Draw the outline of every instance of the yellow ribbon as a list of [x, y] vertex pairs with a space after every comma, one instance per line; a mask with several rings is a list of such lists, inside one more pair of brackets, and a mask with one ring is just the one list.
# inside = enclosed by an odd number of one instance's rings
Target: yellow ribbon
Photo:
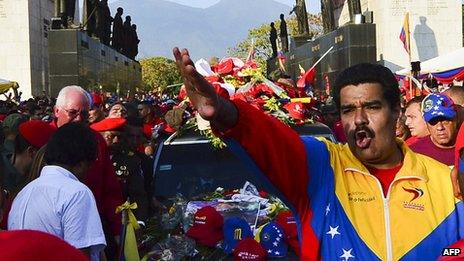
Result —
[[[128, 201], [125, 202], [125, 203], [121, 205], [116, 208], [116, 213], [120, 213], [124, 211], [125, 210], [127, 211], [128, 223], [129, 224], [135, 229], [139, 229], [139, 225], [135, 216], [132, 211], [138, 208], [137, 203], [131, 203]], [[124, 216], [123, 218], [123, 224], [124, 222]]]
[[298, 102], [305, 103], [309, 103], [311, 102], [311, 98], [309, 97], [306, 97], [302, 98], [293, 98], [292, 97], [291, 102]]

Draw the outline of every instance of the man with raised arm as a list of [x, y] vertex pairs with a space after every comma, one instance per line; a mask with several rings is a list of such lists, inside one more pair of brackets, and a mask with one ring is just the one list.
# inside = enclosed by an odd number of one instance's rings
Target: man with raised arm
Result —
[[397, 81], [389, 69], [379, 65], [359, 64], [349, 68], [340, 73], [334, 86], [334, 100], [340, 110], [342, 123], [347, 139], [347, 145], [336, 144], [310, 137], [301, 138], [288, 127], [242, 101], [225, 99], [216, 94], [213, 87], [196, 72], [187, 50], [175, 48], [173, 52], [182, 75], [189, 98], [202, 117], [210, 121], [213, 129], [227, 140], [230, 148], [247, 162], [257, 174], [269, 180], [280, 192], [295, 214], [298, 225], [302, 260], [322, 259], [327, 260], [350, 259], [367, 260], [435, 260], [441, 253], [443, 248], [463, 237], [464, 228], [458, 215], [463, 213], [463, 204], [454, 197], [449, 168], [441, 163], [413, 152], [401, 141], [395, 138], [395, 125], [400, 112], [400, 94]]

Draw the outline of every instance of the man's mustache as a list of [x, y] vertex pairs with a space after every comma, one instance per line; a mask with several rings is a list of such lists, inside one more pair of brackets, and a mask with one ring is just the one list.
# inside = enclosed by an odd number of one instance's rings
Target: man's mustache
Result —
[[373, 138], [375, 137], [375, 132], [366, 126], [359, 126], [361, 127], [357, 127], [349, 132], [349, 136], [355, 138], [356, 140], [356, 134], [360, 132], [364, 132], [366, 133], [366, 137]]

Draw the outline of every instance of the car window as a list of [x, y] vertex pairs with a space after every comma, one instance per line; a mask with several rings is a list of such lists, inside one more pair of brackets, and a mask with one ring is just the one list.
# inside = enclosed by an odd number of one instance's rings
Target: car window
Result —
[[229, 189], [241, 188], [247, 180], [258, 186], [258, 182], [247, 166], [227, 149], [214, 149], [209, 143], [185, 144], [165, 145], [161, 147], [161, 152], [157, 161], [154, 180], [154, 190], [155, 196], [160, 196], [169, 197], [180, 193], [188, 198], [202, 193], [214, 191], [218, 187]]

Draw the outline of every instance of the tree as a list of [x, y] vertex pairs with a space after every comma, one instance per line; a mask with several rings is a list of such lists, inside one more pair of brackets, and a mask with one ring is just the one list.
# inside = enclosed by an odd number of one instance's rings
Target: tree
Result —
[[[263, 24], [260, 26], [249, 30], [246, 38], [234, 47], [228, 49], [228, 55], [240, 58], [244, 60], [247, 58], [252, 43], [254, 40], [255, 54], [255, 61], [260, 65], [264, 72], [266, 71], [266, 60], [270, 58], [272, 54], [271, 44], [269, 40], [270, 24]], [[309, 32], [309, 36], [311, 40], [323, 34], [321, 14], [308, 14]], [[295, 15], [293, 15], [287, 20], [287, 24], [291, 36], [298, 36], [298, 23]], [[280, 28], [280, 20], [275, 20], [275, 28]]]
[[140, 61], [142, 72], [142, 80], [147, 91], [152, 91], [163, 92], [167, 86], [180, 83], [182, 82], [180, 74], [176, 65], [174, 61], [163, 57], [153, 57], [151, 58], [144, 59]]

